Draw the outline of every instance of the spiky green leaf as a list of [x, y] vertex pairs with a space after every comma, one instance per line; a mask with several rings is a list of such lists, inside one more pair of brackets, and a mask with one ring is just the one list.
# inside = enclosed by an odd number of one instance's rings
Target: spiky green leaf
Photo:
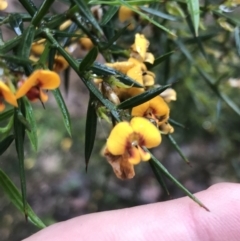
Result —
[[85, 133], [85, 159], [86, 169], [87, 171], [89, 161], [92, 151], [94, 145], [97, 127], [97, 116], [94, 104], [93, 99], [91, 96], [89, 99], [88, 105], [86, 122]]
[[25, 172], [24, 163], [24, 149], [25, 129], [25, 125], [21, 122], [19, 118], [19, 114], [20, 110], [24, 118], [25, 116], [25, 108], [24, 104], [23, 99], [18, 100], [19, 109], [14, 109], [14, 126], [15, 144], [18, 158], [19, 168], [20, 179], [22, 196], [22, 200], [24, 213], [26, 218], [28, 217], [28, 212], [26, 208], [27, 202], [26, 182]]
[[0, 155], [2, 155], [8, 148], [11, 144], [14, 139], [14, 135], [9, 135], [0, 142]]
[[58, 88], [52, 91], [52, 92], [59, 107], [63, 117], [65, 127], [67, 131], [70, 136], [72, 135], [71, 132], [71, 119], [69, 113], [69, 112], [66, 105], [61, 93], [59, 89]]
[[0, 169], [0, 186], [9, 199], [19, 211], [20, 211], [24, 214], [25, 214], [27, 210], [28, 216], [28, 220], [30, 221], [36, 226], [41, 229], [46, 227], [44, 224], [34, 212], [27, 202], [25, 205], [26, 206], [25, 209], [22, 201], [22, 197], [18, 189], [17, 188], [4, 171]]
[[38, 147], [37, 129], [37, 126], [33, 111], [33, 109], [30, 103], [27, 98], [24, 98], [25, 105], [26, 109], [26, 118], [30, 126], [31, 130], [32, 131], [28, 131], [27, 133], [31, 143], [34, 150], [37, 151]]
[[106, 14], [105, 12], [100, 23], [100, 25], [105, 25], [111, 20], [118, 10], [118, 7], [114, 6], [110, 6], [107, 11]]
[[167, 53], [160, 56], [156, 58], [153, 64], [147, 63], [146, 64], [146, 65], [148, 69], [149, 70], [150, 70], [158, 65], [164, 61], [172, 55], [175, 51], [171, 51]]
[[187, 0], [187, 4], [189, 13], [190, 13], [193, 24], [194, 25], [195, 35], [198, 36], [198, 31], [200, 19], [200, 15], [199, 0]]
[[149, 90], [142, 93], [138, 95], [128, 99], [124, 101], [117, 106], [118, 109], [127, 109], [132, 108], [146, 102], [147, 101], [155, 97], [161, 93], [168, 88], [172, 86], [172, 84], [169, 84], [164, 86], [152, 89]]
[[79, 71], [82, 72], [83, 72], [89, 69], [93, 64], [97, 57], [98, 53], [98, 49], [97, 47], [93, 47], [84, 58], [81, 62], [79, 66]]

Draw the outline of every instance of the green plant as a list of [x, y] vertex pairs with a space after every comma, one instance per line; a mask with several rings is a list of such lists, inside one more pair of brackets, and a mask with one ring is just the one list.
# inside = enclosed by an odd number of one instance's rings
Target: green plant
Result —
[[[19, 172], [21, 187], [21, 194], [3, 171], [0, 172], [0, 183], [4, 191], [17, 208], [22, 211], [27, 218], [40, 228], [44, 227], [43, 223], [39, 220], [27, 203], [27, 195], [24, 165], [24, 141], [26, 132], [33, 147], [37, 152], [38, 147], [37, 134], [37, 123], [34, 117], [34, 106], [30, 101], [29, 92], [22, 98], [16, 93], [17, 105], [8, 93], [14, 93], [22, 79], [35, 73], [40, 69], [67, 73], [69, 68], [75, 71], [89, 91], [89, 98], [86, 125], [85, 153], [86, 169], [89, 162], [95, 139], [98, 117], [104, 119], [113, 125], [124, 120], [131, 120], [132, 109], [153, 99], [171, 86], [182, 88], [178, 95], [185, 95], [196, 102], [201, 98], [206, 105], [211, 102], [212, 93], [218, 100], [223, 102], [239, 116], [240, 109], [228, 95], [232, 96], [230, 87], [225, 80], [239, 75], [239, 64], [240, 42], [239, 32], [240, 20], [234, 14], [226, 13], [216, 5], [212, 5], [208, 2], [202, 7], [197, 0], [161, 2], [151, 1], [81, 1], [77, 0], [63, 1], [67, 9], [60, 13], [54, 13], [52, 5], [55, 1], [44, 1], [38, 9], [33, 2], [28, 0], [21, 0], [20, 2], [25, 9], [25, 13], [3, 13], [0, 24], [6, 26], [12, 30], [16, 36], [4, 42], [5, 32], [1, 33], [0, 40], [0, 58], [1, 82], [5, 83], [0, 88], [0, 101], [4, 99], [15, 107], [7, 109], [0, 114], [0, 120], [5, 126], [0, 129], [1, 134], [0, 153], [4, 153], [14, 140], [19, 163]], [[144, 75], [152, 76], [155, 81], [155, 85], [143, 86], [134, 75], [129, 74], [131, 67], [125, 72], [114, 66], [109, 66], [96, 60], [100, 54], [107, 63], [114, 63], [123, 58], [128, 59], [134, 55], [137, 60], [143, 55], [137, 50], [138, 42], [130, 49], [136, 34], [143, 31], [148, 32], [150, 42], [149, 51], [155, 54], [155, 62], [145, 61], [145, 55], [141, 63], [130, 63]], [[168, 192], [163, 176], [167, 177], [202, 207], [207, 208], [170, 174], [164, 166], [150, 153], [150, 158], [149, 162], [161, 186]], [[67, 132], [71, 135], [71, 120], [61, 92], [56, 86], [52, 92], [60, 109]], [[75, 57], [69, 48], [80, 43], [88, 49], [88, 53], [81, 59]], [[124, 24], [120, 24], [116, 16], [119, 8], [124, 6], [131, 12], [130, 17]], [[167, 135], [169, 140], [185, 161], [189, 162], [169, 131]], [[119, 88], [126, 90], [135, 88], [137, 94], [122, 96], [115, 90]], [[178, 127], [184, 127], [181, 120], [167, 119], [169, 123]], [[66, 74], [63, 82], [67, 91], [70, 84], [69, 75]], [[40, 91], [43, 85], [41, 81], [38, 85], [31, 86]], [[97, 10], [90, 9], [97, 4], [102, 4]], [[43, 97], [38, 93], [35, 97], [44, 102]], [[84, 38], [90, 39], [90, 45], [83, 42]], [[235, 2], [229, 2], [225, 4], [235, 7]], [[40, 55], [34, 47], [41, 47]], [[130, 61], [121, 61], [127, 66]], [[46, 79], [39, 74], [38, 79]], [[154, 70], [156, 77], [149, 71]], [[142, 148], [145, 152], [149, 152], [146, 148]], [[231, 46], [233, 41], [236, 49]], [[33, 58], [32, 53], [38, 58]], [[188, 118], [187, 113], [183, 118]], [[119, 98], [116, 103], [115, 97]]]

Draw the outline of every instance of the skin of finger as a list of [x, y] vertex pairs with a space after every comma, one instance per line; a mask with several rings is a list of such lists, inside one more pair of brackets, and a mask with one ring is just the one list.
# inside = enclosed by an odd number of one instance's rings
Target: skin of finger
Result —
[[53, 225], [43, 230], [24, 240], [25, 241], [43, 241], [47, 240], [56, 241], [147, 241], [234, 241], [240, 241], [240, 184], [223, 183], [215, 185], [204, 191], [197, 193], [196, 196], [210, 209], [210, 213], [201, 208], [188, 197], [178, 199], [159, 203], [146, 205], [114, 211], [110, 211], [86, 215]]

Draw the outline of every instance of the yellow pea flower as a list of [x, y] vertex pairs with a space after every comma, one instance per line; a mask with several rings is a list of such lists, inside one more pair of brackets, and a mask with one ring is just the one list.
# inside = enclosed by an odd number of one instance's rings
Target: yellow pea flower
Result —
[[[53, 70], [58, 73], [66, 69], [69, 65], [68, 63], [63, 56], [59, 55], [56, 55], [54, 59]], [[39, 60], [39, 58], [34, 55], [31, 55], [30, 54], [29, 59], [34, 62], [38, 62]]]
[[53, 70], [58, 73], [66, 69], [69, 65], [65, 58], [64, 57], [60, 55], [56, 55], [54, 59], [54, 61]]
[[177, 94], [175, 90], [171, 88], [169, 88], [167, 89], [160, 94], [160, 95], [165, 101], [166, 102], [168, 103], [172, 101], [176, 101], [177, 99]]
[[36, 62], [40, 59], [39, 58], [32, 54], [29, 56], [29, 60], [34, 61], [32, 62]]
[[17, 99], [20, 98], [25, 95], [32, 101], [39, 99], [43, 102], [47, 102], [48, 98], [47, 94], [42, 90], [52, 90], [58, 88], [60, 84], [60, 78], [58, 74], [53, 71], [47, 70], [35, 70], [23, 83], [22, 82], [20, 87], [17, 91], [16, 96]]
[[72, 21], [70, 20], [66, 20], [66, 21], [62, 23], [59, 27], [59, 31], [60, 29], [61, 31], [67, 29], [72, 23]]
[[145, 117], [151, 119], [153, 119], [159, 126], [168, 120], [170, 111], [168, 106], [161, 96], [157, 96], [152, 99], [144, 103], [133, 108], [131, 114], [132, 116], [136, 116]]
[[118, 71], [124, 74], [126, 74], [135, 64], [133, 62], [127, 61], [120, 61], [122, 62], [108, 63], [104, 64], [109, 67], [113, 68]]
[[[127, 77], [128, 76], [140, 84], [143, 85], [143, 79], [142, 70], [140, 65], [135, 65], [134, 67], [130, 69], [127, 73]], [[144, 92], [144, 88], [130, 87], [132, 88], [124, 89], [125, 94], [127, 98], [135, 96]]]
[[136, 17], [136, 13], [132, 11], [132, 10], [125, 6], [121, 6], [119, 9], [118, 16], [119, 21], [123, 23], [125, 22], [129, 22], [131, 24], [128, 27], [129, 30], [133, 30], [135, 28], [134, 19], [135, 15]]
[[0, 0], [0, 10], [5, 10], [8, 6], [8, 5], [7, 1], [3, 0]]
[[140, 62], [140, 60], [133, 57], [130, 57], [128, 60], [128, 62], [133, 63], [135, 67], [136, 65], [140, 66], [142, 71], [147, 71], [147, 68], [145, 64], [144, 63], [143, 64], [141, 60]]
[[128, 70], [127, 72], [127, 76], [128, 76], [140, 84], [143, 85], [143, 79], [142, 70], [140, 65], [135, 65], [135, 66]]
[[154, 73], [150, 71], [146, 71], [144, 72], [143, 73], [143, 85], [147, 87], [152, 86], [154, 85], [155, 81], [155, 77], [156, 77]]
[[[131, 58], [128, 59], [128, 63], [129, 62], [134, 64], [134, 67], [133, 67], [127, 71], [126, 75], [128, 76], [140, 84], [144, 86], [144, 80], [146, 80], [146, 78], [144, 76], [145, 71], [147, 71], [146, 65], [141, 62], [138, 60], [131, 57]], [[131, 97], [135, 96], [144, 92], [144, 88], [139, 88], [133, 87], [126, 90], [126, 95], [127, 97]]]
[[[107, 66], [115, 69], [128, 76], [134, 80], [142, 85], [143, 85], [143, 71], [146, 71], [147, 69], [145, 65], [146, 64], [144, 64], [138, 60], [133, 58], [129, 58], [128, 61], [117, 62], [113, 63], [106, 63]], [[137, 95], [143, 92], [144, 92], [144, 88], [140, 88], [133, 87], [129, 88], [114, 88], [115, 93], [116, 93], [121, 100]]]
[[134, 166], [128, 161], [128, 157], [127, 154], [119, 155], [118, 156], [112, 155], [105, 147], [104, 153], [103, 153], [109, 163], [112, 167], [114, 172], [119, 179], [124, 179], [122, 180], [134, 178], [133, 177], [135, 176]]
[[46, 39], [41, 39], [37, 41], [32, 43], [31, 50], [34, 54], [39, 55], [41, 55], [43, 52], [45, 48]]
[[5, 108], [5, 104], [3, 103], [3, 99], [4, 100], [10, 104], [16, 107], [18, 107], [18, 103], [17, 102], [16, 97], [12, 92], [8, 86], [2, 81], [0, 79], [0, 112], [4, 110]]
[[[146, 39], [144, 35], [140, 34], [135, 34], [135, 42], [132, 46], [132, 50], [131, 57], [126, 61], [117, 62], [113, 63], [106, 63], [107, 66], [115, 69], [121, 72], [134, 80], [140, 84], [145, 87], [153, 86], [155, 82], [155, 74], [147, 69], [146, 65], [142, 62], [147, 62], [152, 63], [155, 61], [154, 56], [150, 53], [146, 51], [149, 45], [149, 41]], [[143, 88], [130, 87], [132, 88], [115, 88], [114, 91], [122, 101], [130, 97], [132, 97], [142, 93], [146, 90]]]
[[134, 16], [135, 14], [132, 10], [125, 6], [121, 6], [119, 9], [118, 16], [120, 22], [126, 22], [124, 21], [128, 20]]
[[122, 156], [126, 157], [129, 163], [134, 165], [139, 163], [141, 161], [148, 161], [150, 158], [150, 154], [143, 149], [142, 146], [144, 146], [148, 148], [152, 148], [158, 146], [161, 142], [161, 136], [158, 130], [151, 122], [144, 118], [140, 117], [135, 117], [129, 122], [121, 122], [116, 125], [112, 130], [108, 139], [106, 147], [107, 148], [107, 152], [114, 156]]
[[135, 58], [136, 59], [140, 60], [141, 62], [145, 62], [144, 61], [146, 57], [147, 50], [149, 46], [149, 41], [145, 38], [146, 37], [142, 34], [137, 33], [135, 36], [135, 42], [131, 47], [132, 51], [131, 56]]
[[91, 39], [87, 37], [83, 37], [79, 39], [79, 42], [81, 46], [84, 50], [89, 50], [93, 48], [94, 46], [94, 45], [91, 40]]
[[174, 130], [173, 126], [172, 126], [167, 122], [162, 123], [159, 127], [159, 128], [162, 134], [170, 134], [174, 132]]
[[149, 52], [147, 52], [145, 56], [144, 62], [147, 62], [153, 64], [155, 60], [155, 58], [153, 54]]

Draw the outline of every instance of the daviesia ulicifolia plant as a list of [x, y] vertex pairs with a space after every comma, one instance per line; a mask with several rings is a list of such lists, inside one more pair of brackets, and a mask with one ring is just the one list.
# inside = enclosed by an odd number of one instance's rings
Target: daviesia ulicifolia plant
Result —
[[[0, 32], [0, 121], [7, 125], [1, 129], [0, 151], [2, 155], [14, 141], [18, 158], [21, 194], [3, 170], [0, 181], [5, 192], [13, 203], [38, 227], [45, 227], [27, 204], [26, 180], [24, 164], [25, 156], [25, 135], [26, 133], [34, 149], [38, 148], [37, 122], [34, 117], [34, 111], [37, 106], [34, 102], [41, 102], [43, 114], [49, 95], [53, 95], [62, 114], [65, 127], [70, 136], [72, 131], [70, 115], [59, 87], [63, 84], [67, 92], [72, 82], [66, 74], [64, 79], [60, 74], [69, 70], [75, 71], [89, 91], [89, 98], [86, 123], [85, 142], [85, 160], [87, 169], [95, 140], [98, 118], [105, 120], [111, 127], [103, 153], [118, 178], [123, 179], [132, 179], [135, 174], [134, 166], [143, 161], [148, 161], [162, 187], [167, 188], [161, 176], [166, 176], [202, 207], [206, 207], [180, 183], [174, 178], [149, 150], [157, 147], [165, 140], [162, 135], [166, 135], [183, 159], [189, 163], [171, 134], [183, 125], [172, 119], [169, 102], [177, 100], [177, 94], [172, 85], [179, 79], [189, 88], [192, 79], [196, 78], [205, 81], [203, 86], [210, 89], [220, 100], [225, 102], [234, 112], [240, 115], [239, 107], [222, 90], [220, 85], [223, 77], [237, 73], [238, 66], [236, 59], [232, 58], [231, 69], [225, 66], [230, 62], [219, 62], [218, 70], [212, 68], [209, 60], [216, 52], [213, 46], [206, 41], [215, 37], [218, 44], [222, 44], [220, 36], [228, 37], [230, 31], [235, 31], [236, 44], [240, 53], [239, 20], [225, 14], [223, 5], [207, 5], [201, 6], [197, 0], [164, 2], [146, 1], [145, 5], [140, 1], [82, 1], [76, 0], [64, 1], [66, 10], [56, 12], [54, 0], [44, 0], [38, 9], [30, 0], [20, 0], [24, 13], [16, 13], [8, 11], [8, 1], [0, 1], [0, 24], [11, 29], [15, 36], [7, 40], [5, 31]], [[236, 1], [226, 1], [224, 6], [234, 8], [240, 3]], [[206, 20], [207, 13], [212, 13], [213, 19], [210, 24]], [[222, 58], [228, 58], [224, 52], [227, 47], [221, 49]], [[214, 26], [216, 33], [212, 31]], [[191, 62], [191, 69], [188, 62]]]

